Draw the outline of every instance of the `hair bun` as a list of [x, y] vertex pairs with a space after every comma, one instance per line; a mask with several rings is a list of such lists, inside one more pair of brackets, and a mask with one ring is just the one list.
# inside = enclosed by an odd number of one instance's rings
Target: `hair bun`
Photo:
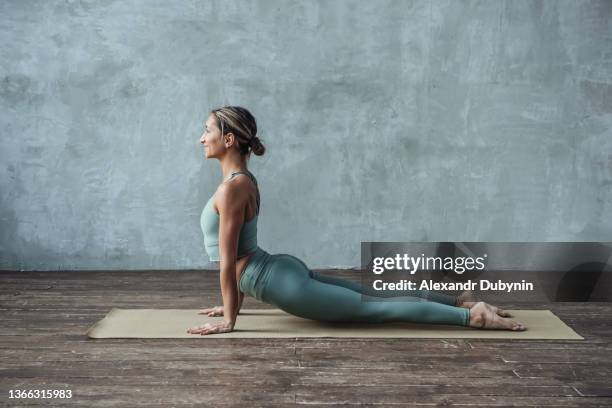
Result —
[[262, 143], [260, 139], [256, 136], [255, 136], [251, 138], [251, 149], [254, 154], [259, 156], [264, 154], [265, 150], [265, 148]]

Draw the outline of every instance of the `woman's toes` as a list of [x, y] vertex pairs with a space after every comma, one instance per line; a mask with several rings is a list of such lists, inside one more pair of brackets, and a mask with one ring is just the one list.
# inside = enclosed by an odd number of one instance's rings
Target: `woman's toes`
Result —
[[494, 311], [498, 316], [505, 317], [512, 317], [512, 315], [510, 313], [503, 309], [486, 303], [484, 304], [490, 309]]
[[512, 317], [510, 313], [503, 309], [495, 306], [489, 305], [488, 306], [492, 309], [493, 309], [496, 314], [501, 317]]
[[477, 302], [470, 310], [470, 327], [489, 329], [497, 329], [519, 331], [526, 330], [526, 327], [522, 324], [513, 320], [503, 317], [497, 313], [500, 311], [495, 307], [482, 302]]

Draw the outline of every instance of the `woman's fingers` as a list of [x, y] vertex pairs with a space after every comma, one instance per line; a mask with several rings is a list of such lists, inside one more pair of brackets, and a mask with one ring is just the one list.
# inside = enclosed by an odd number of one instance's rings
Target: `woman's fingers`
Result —
[[204, 335], [209, 334], [224, 333], [233, 331], [233, 324], [225, 322], [212, 324], [208, 322], [203, 325], [188, 329], [187, 328], [187, 332], [193, 334], [199, 334]]
[[206, 314], [210, 317], [223, 316], [223, 311], [222, 307], [218, 306], [215, 307], [202, 309], [197, 313], [200, 314]]
[[211, 328], [203, 328], [196, 331], [192, 331], [191, 334], [199, 334], [201, 335], [212, 334], [213, 332]]
[[198, 334], [203, 335], [220, 333], [221, 326], [219, 325], [213, 325], [210, 323], [205, 323], [204, 325], [191, 328], [187, 330], [187, 333], [194, 334]]
[[206, 323], [202, 326], [198, 326], [191, 328], [188, 329], [187, 332], [193, 334], [198, 334], [202, 333], [202, 331], [208, 330], [208, 329], [211, 325], [210, 323]]

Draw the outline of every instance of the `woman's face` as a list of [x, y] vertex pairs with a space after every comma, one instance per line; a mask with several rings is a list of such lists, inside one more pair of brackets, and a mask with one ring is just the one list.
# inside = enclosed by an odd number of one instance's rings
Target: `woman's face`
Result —
[[219, 157], [225, 149], [223, 138], [221, 136], [221, 132], [216, 123], [215, 116], [211, 114], [206, 121], [204, 131], [200, 139], [200, 142], [204, 147], [205, 158], [210, 158]]

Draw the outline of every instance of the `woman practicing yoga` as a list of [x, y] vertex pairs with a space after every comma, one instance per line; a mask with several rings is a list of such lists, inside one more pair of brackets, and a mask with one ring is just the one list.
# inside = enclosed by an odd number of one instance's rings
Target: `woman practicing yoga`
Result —
[[218, 159], [223, 173], [223, 181], [204, 207], [200, 220], [204, 238], [204, 245], [211, 261], [220, 262], [220, 277], [223, 305], [201, 310], [200, 314], [225, 317], [222, 322], [189, 328], [187, 333], [204, 335], [229, 332], [233, 330], [245, 293], [261, 301], [273, 305], [286, 312], [303, 318], [322, 321], [378, 323], [396, 321], [456, 325], [488, 329], [525, 330], [525, 326], [508, 318], [510, 314], [504, 310], [475, 299], [469, 290], [456, 297], [431, 291], [405, 291], [404, 301], [362, 301], [362, 295], [383, 296], [354, 282], [313, 272], [299, 259], [289, 254], [270, 254], [257, 246], [257, 226], [260, 198], [256, 179], [247, 168], [247, 161], [251, 153], [262, 155], [266, 150], [257, 135], [256, 120], [247, 109], [236, 106], [227, 106], [211, 111], [199, 142], [204, 145], [205, 157]]

